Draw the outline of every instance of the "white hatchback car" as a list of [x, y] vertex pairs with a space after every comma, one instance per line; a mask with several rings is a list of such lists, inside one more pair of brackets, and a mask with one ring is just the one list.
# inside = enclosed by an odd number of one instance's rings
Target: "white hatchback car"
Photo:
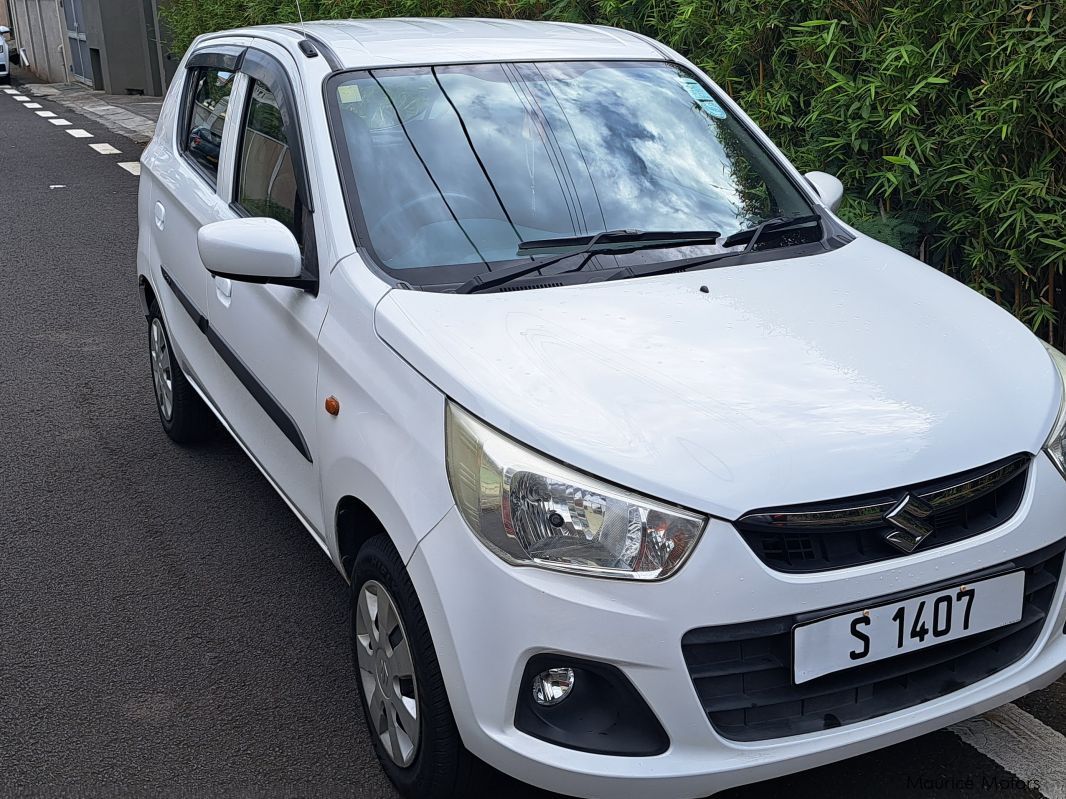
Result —
[[6, 26], [0, 25], [0, 85], [7, 85], [11, 83], [9, 48], [13, 48], [13, 45], [8, 43], [5, 37], [11, 34], [11, 30]]
[[162, 427], [178, 442], [194, 441], [221, 420], [352, 585], [352, 646], [366, 720], [384, 770], [406, 796], [471, 796], [483, 761], [538, 786], [588, 797], [691, 797], [821, 764], [934, 730], [1045, 686], [1066, 671], [1062, 569], [1066, 535], [1062, 359], [1007, 313], [954, 280], [852, 230], [833, 214], [843, 187], [825, 173], [799, 174], [724, 91], [676, 52], [634, 33], [598, 27], [504, 21], [427, 19], [326, 23], [229, 31], [198, 38], [184, 59], [142, 163], [138, 272]]

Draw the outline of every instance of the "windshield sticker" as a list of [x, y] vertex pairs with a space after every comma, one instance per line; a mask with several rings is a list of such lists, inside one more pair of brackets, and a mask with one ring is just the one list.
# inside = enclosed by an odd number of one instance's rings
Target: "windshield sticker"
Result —
[[727, 115], [726, 111], [718, 104], [706, 89], [699, 83], [693, 79], [689, 78], [681, 78], [682, 82], [686, 90], [693, 99], [697, 101], [702, 110], [712, 117], [719, 119], [725, 119]]
[[361, 94], [359, 86], [355, 84], [349, 84], [338, 87], [338, 95], [340, 102], [347, 104], [361, 101]]

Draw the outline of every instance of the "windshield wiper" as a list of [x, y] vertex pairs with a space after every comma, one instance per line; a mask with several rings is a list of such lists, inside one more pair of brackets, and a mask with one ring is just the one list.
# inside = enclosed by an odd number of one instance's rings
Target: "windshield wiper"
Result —
[[777, 232], [821, 221], [821, 217], [815, 214], [791, 217], [776, 217], [765, 221], [751, 228], [732, 234], [723, 241], [721, 246], [726, 247], [736, 246], [747, 239], [747, 243], [743, 250], [739, 251], [719, 253], [685, 263], [670, 262], [638, 267], [628, 266], [620, 268], [605, 278], [603, 282], [633, 277], [650, 276], [677, 271], [682, 272], [720, 260], [732, 257], [738, 257], [752, 251], [755, 245], [764, 232], [770, 231]]
[[722, 246], [726, 248], [738, 245], [747, 239], [747, 244], [743, 252], [749, 252], [753, 250], [755, 245], [764, 232], [771, 231], [778, 232], [820, 221], [820, 216], [813, 214], [800, 216], [784, 217], [776, 217], [765, 221], [751, 228], [732, 234], [723, 241]]
[[[570, 254], [583, 251], [588, 246], [599, 243], [617, 245], [614, 251], [627, 252], [661, 246], [673, 246], [678, 243], [689, 244], [715, 243], [722, 234], [717, 231], [700, 230], [696, 231], [655, 231], [633, 230], [612, 230], [589, 236], [564, 237], [540, 240], [530, 240], [521, 242], [518, 247], [518, 254], [547, 253], [562, 249], [571, 250], [579, 248]], [[630, 247], [635, 244], [643, 246]]]
[[571, 271], [580, 271], [595, 255], [613, 253], [625, 254], [640, 250], [716, 243], [721, 234], [716, 231], [658, 231], [612, 230], [586, 236], [526, 241], [519, 243], [518, 255], [554, 252], [563, 249], [570, 250], [556, 257], [499, 270], [482, 272], [459, 286], [454, 293], [466, 294], [497, 287], [575, 256], [584, 256]]

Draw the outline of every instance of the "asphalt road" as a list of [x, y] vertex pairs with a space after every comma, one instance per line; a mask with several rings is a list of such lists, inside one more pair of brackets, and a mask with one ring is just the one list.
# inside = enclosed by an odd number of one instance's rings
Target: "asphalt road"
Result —
[[[0, 234], [3, 239], [0, 293], [0, 686], [0, 796], [242, 796], [385, 797], [394, 795], [376, 764], [358, 708], [347, 636], [347, 587], [335, 569], [233, 442], [224, 437], [198, 449], [181, 449], [164, 437], [155, 413], [147, 356], [146, 326], [135, 297], [136, 178], [117, 164], [137, 160], [140, 147], [48, 101], [36, 100], [94, 138], [74, 138], [7, 95], [0, 95]], [[943, 731], [860, 758], [729, 793], [731, 797], [923, 796], [1043, 796], [951, 732]], [[1066, 729], [1066, 687], [1061, 683], [1020, 703], [1032, 716], [1060, 731]], [[545, 796], [503, 780], [498, 795]], [[122, 154], [98, 155], [88, 143], [112, 143]]]

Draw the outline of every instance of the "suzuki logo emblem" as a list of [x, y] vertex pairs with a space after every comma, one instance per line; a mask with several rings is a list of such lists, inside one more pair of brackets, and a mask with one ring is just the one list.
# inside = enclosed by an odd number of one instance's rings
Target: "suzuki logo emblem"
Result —
[[905, 553], [911, 553], [929, 536], [934, 532], [932, 520], [933, 508], [930, 504], [919, 497], [908, 493], [884, 515], [884, 521], [898, 529], [884, 535], [885, 540]]

